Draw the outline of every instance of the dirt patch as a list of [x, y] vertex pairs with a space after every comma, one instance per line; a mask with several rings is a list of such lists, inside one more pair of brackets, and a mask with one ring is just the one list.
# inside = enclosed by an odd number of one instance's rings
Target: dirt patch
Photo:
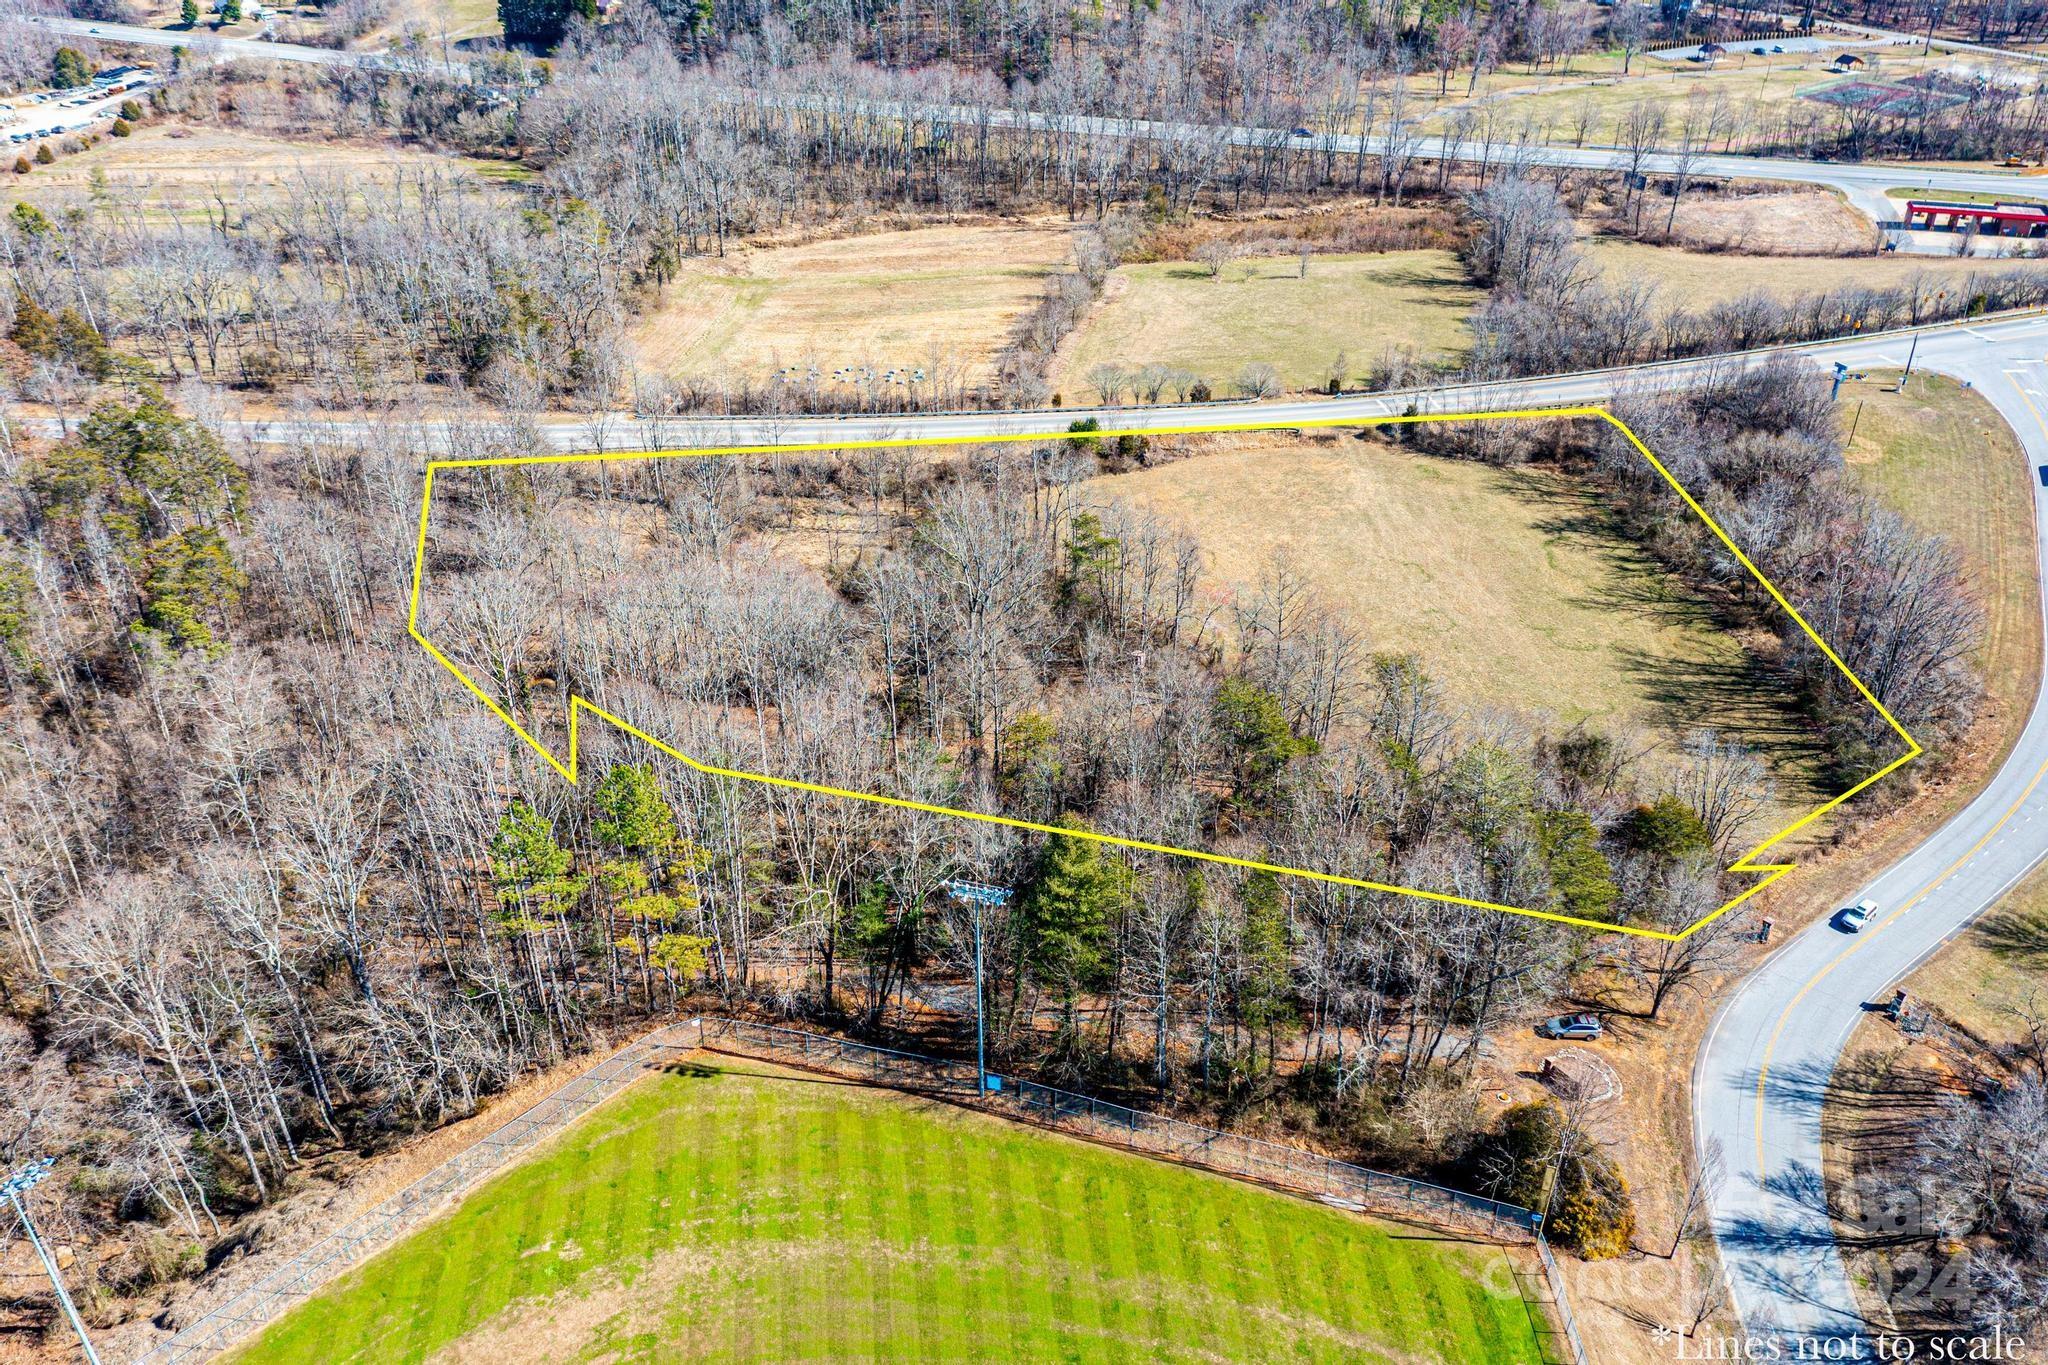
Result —
[[[1869, 219], [1839, 195], [1823, 189], [1788, 193], [1689, 196], [1678, 211], [1669, 243], [1695, 251], [1774, 256], [1833, 256], [1870, 254], [1877, 244], [1877, 230]], [[1646, 217], [1662, 229], [1662, 206], [1654, 202]]]
[[744, 247], [718, 262], [692, 262], [650, 307], [633, 334], [641, 365], [680, 379], [727, 374], [761, 379], [791, 365], [819, 371], [827, 384], [841, 370], [903, 371], [903, 387], [948, 378], [972, 382], [984, 378], [1019, 317], [1036, 301], [1045, 279], [1069, 259], [1071, 234], [1063, 224], [1022, 222], [918, 228], [830, 238], [792, 246]]
[[1211, 241], [1229, 242], [1251, 254], [1278, 254], [1290, 247], [1306, 247], [1317, 253], [1355, 253], [1456, 249], [1469, 235], [1454, 212], [1446, 205], [1403, 206], [1374, 205], [1367, 201], [1346, 201], [1332, 204], [1280, 208], [1253, 213], [1215, 216], [1162, 224], [1146, 232], [1125, 258], [1126, 263], [1192, 260], [1200, 247]]

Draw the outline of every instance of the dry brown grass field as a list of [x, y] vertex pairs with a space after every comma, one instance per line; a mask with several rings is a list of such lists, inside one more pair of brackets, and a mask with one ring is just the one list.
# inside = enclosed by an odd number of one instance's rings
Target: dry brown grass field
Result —
[[389, 180], [399, 168], [456, 168], [493, 180], [494, 164], [437, 156], [393, 143], [301, 141], [232, 129], [167, 121], [143, 123], [129, 139], [105, 139], [98, 145], [22, 176], [9, 177], [3, 193], [7, 201], [90, 191], [97, 171], [111, 190], [140, 190], [167, 202], [208, 203], [223, 195], [230, 204], [260, 197], [301, 177], [323, 181], [345, 176], [354, 186]]
[[1835, 191], [1773, 186], [1763, 193], [1691, 194], [1680, 204], [1674, 219], [1670, 217], [1668, 201], [1651, 200], [1643, 219], [1646, 229], [1660, 234], [1668, 217], [1671, 223], [1671, 246], [1712, 253], [1738, 252], [1753, 256], [1803, 257], [1870, 256], [1878, 246], [1877, 231], [1867, 216]]
[[2028, 460], [2015, 435], [1986, 400], [1948, 377], [1922, 372], [1911, 378], [1904, 394], [1895, 393], [1896, 371], [1881, 371], [1844, 386], [1840, 407], [1855, 434], [1847, 457], [1852, 478], [1920, 527], [1948, 537], [1964, 556], [1973, 587], [1987, 614], [1987, 642], [1980, 658], [1990, 704], [2011, 720], [2023, 716], [2034, 693], [2042, 646]]
[[1508, 469], [1425, 455], [1350, 434], [1338, 439], [1242, 437], [1180, 462], [1096, 480], [1095, 492], [1148, 509], [1195, 536], [1203, 548], [1212, 591], [1224, 602], [1247, 595], [1275, 556], [1283, 556], [1333, 608], [1348, 615], [1375, 651], [1414, 652], [1446, 687], [1466, 698], [1652, 738], [1707, 723], [1770, 752], [1795, 784], [1806, 763], [1805, 743], [1780, 697], [1757, 680], [1742, 644], [1715, 624], [1704, 606], [1608, 526], [1597, 500], [1577, 478], [1538, 468]]
[[788, 364], [814, 364], [828, 377], [841, 366], [870, 366], [877, 370], [951, 363], [970, 380], [984, 376], [1014, 325], [1038, 297], [1044, 279], [1069, 260], [1069, 230], [1054, 224], [990, 224], [912, 228], [789, 246], [741, 249], [720, 262], [695, 265], [666, 287], [660, 300], [651, 304], [634, 334], [641, 366], [676, 377], [706, 377], [723, 372], [760, 377]]
[[1846, 285], [1881, 286], [1902, 283], [1917, 272], [1958, 283], [1970, 275], [2022, 271], [2048, 271], [2048, 262], [2037, 261], [1885, 256], [1840, 257], [1820, 256], [1767, 256], [1696, 252], [1610, 238], [1594, 238], [1586, 243], [1593, 264], [1611, 279], [1645, 279], [1658, 285], [1664, 306], [1698, 308], [1761, 289], [1785, 298]]
[[1221, 397], [1248, 362], [1270, 363], [1290, 390], [1320, 386], [1340, 352], [1348, 358], [1347, 375], [1354, 378], [1387, 349], [1409, 349], [1428, 360], [1451, 361], [1467, 347], [1466, 318], [1484, 295], [1468, 284], [1456, 256], [1445, 250], [1417, 250], [1370, 254], [1313, 256], [1304, 277], [1296, 256], [1255, 258], [1231, 262], [1216, 278], [1199, 262], [1169, 261], [1122, 266], [1112, 276], [1100, 306], [1063, 347], [1053, 381], [1072, 404], [1092, 399], [1087, 376], [1096, 365], [1168, 365], [1195, 372]]

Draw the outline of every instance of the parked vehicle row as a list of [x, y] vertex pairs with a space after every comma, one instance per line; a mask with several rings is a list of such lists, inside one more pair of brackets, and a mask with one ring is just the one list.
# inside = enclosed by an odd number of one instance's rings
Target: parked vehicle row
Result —
[[67, 109], [92, 109], [91, 113], [74, 121], [62, 121], [39, 127], [25, 127], [6, 132], [8, 142], [16, 145], [59, 136], [82, 128], [92, 121], [110, 115], [109, 104], [118, 97], [144, 89], [149, 83], [148, 74], [132, 67], [123, 67], [102, 75], [115, 77], [115, 83], [102, 84], [98, 77], [94, 86], [43, 92], [28, 98], [28, 105], [50, 104]]

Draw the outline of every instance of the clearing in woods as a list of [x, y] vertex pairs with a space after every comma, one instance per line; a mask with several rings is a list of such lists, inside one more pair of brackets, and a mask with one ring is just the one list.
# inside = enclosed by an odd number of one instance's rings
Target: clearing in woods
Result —
[[1378, 1221], [935, 1102], [748, 1061], [720, 1058], [714, 1066], [686, 1064], [640, 1082], [430, 1225], [279, 1321], [233, 1358], [270, 1365], [439, 1359], [452, 1362], [746, 1359], [988, 1360], [1275, 1359], [1515, 1364], [1542, 1361], [1539, 1312], [1521, 1298], [1507, 1253], [1497, 1247]]
[[362, 141], [299, 141], [256, 133], [167, 120], [141, 124], [128, 139], [109, 139], [25, 177], [13, 177], [0, 193], [0, 202], [28, 200], [49, 206], [53, 192], [94, 192], [94, 174], [103, 174], [107, 190], [117, 197], [138, 194], [149, 208], [148, 217], [201, 220], [218, 214], [275, 204], [289, 186], [302, 180], [320, 184], [344, 179], [351, 189], [366, 193], [391, 186], [400, 171], [474, 175], [487, 182], [519, 177], [522, 168], [506, 163], [442, 156], [393, 143]]
[[1410, 452], [1377, 439], [1297, 440], [1277, 435], [1237, 437], [1234, 449], [1093, 481], [1097, 494], [1148, 509], [1198, 540], [1210, 581], [1226, 597], [1245, 601], [1269, 567], [1282, 562], [1356, 626], [1373, 652], [1416, 653], [1439, 682], [1466, 699], [1624, 733], [1640, 729], [1666, 738], [1706, 724], [1771, 756], [1789, 799], [1804, 807], [1819, 796], [1805, 785], [1818, 756], [1788, 694], [1761, 677], [1741, 643], [1717, 625], [1708, 606], [1606, 521], [1596, 492], [1569, 475], [1530, 466], [1508, 469]]
[[1062, 348], [1054, 382], [1072, 406], [1094, 399], [1089, 372], [1098, 365], [1162, 365], [1191, 371], [1224, 398], [1247, 363], [1271, 363], [1289, 390], [1323, 386], [1341, 352], [1347, 384], [1388, 351], [1410, 351], [1427, 363], [1452, 363], [1470, 344], [1465, 321], [1485, 295], [1469, 283], [1455, 255], [1438, 249], [1381, 253], [1313, 255], [1303, 277], [1298, 256], [1249, 258], [1228, 263], [1217, 278], [1196, 261], [1166, 261], [1122, 266], [1112, 273], [1103, 301]]
[[[1430, 889], [1401, 886], [1322, 869], [1274, 863], [1138, 837], [1137, 831], [1114, 834], [822, 783], [808, 778], [706, 762], [571, 691], [566, 698], [567, 743], [546, 744], [421, 629], [436, 476], [444, 472], [687, 458], [702, 460], [738, 455], [1042, 443], [1046, 435], [1031, 432], [693, 449], [502, 456], [430, 461], [426, 469], [418, 525], [408, 620], [408, 634], [534, 752], [572, 784], [578, 780], [580, 719], [586, 714], [703, 774], [1142, 850], [1564, 923], [1604, 931], [1674, 941], [1682, 940], [1738, 906], [1795, 868], [1793, 863], [1757, 861], [1832, 811], [1920, 756], [1922, 747], [1628, 426], [1603, 408], [1592, 406], [1479, 412], [1454, 416], [1411, 414], [1380, 419], [1378, 429], [1431, 423], [1587, 419], [1603, 421], [1625, 438], [1884, 722], [1905, 749], [1883, 766], [1786, 825], [1730, 864], [1729, 870], [1762, 878], [1691, 924], [1676, 931], [1592, 919]], [[1769, 685], [1752, 665], [1674, 668], [1652, 660], [1661, 685], [1688, 701], [1693, 724], [1719, 724], [1722, 708], [1753, 705], [1748, 692]], [[1190, 434], [1237, 434], [1271, 428], [1257, 421], [1240, 424], [1202, 422], [1137, 431], [1106, 429], [1084, 438], [1091, 441]], [[1317, 418], [1289, 423], [1289, 428], [1355, 428], [1356, 418]], [[1604, 525], [1604, 514], [1581, 503], [1564, 515]], [[1754, 724], [1741, 732], [1745, 742], [1770, 750], [1769, 737]], [[1650, 610], [1664, 611], [1669, 593], [1655, 590], [1643, 598]], [[1787, 745], [1803, 742], [1798, 726], [1783, 726]], [[1701, 706], [1701, 689], [1719, 690], [1714, 706]], [[1277, 517], [1297, 517], [1299, 508], [1291, 504], [1274, 509]], [[1697, 609], [1673, 602], [1669, 609], [1687, 617]]]
[[783, 365], [815, 365], [828, 383], [841, 367], [950, 369], [971, 384], [987, 377], [994, 357], [1041, 292], [1044, 280], [1069, 260], [1070, 236], [1062, 225], [992, 224], [889, 231], [791, 246], [738, 248], [720, 262], [694, 263], [669, 283], [633, 332], [640, 366], [680, 380], [728, 375], [763, 380]]

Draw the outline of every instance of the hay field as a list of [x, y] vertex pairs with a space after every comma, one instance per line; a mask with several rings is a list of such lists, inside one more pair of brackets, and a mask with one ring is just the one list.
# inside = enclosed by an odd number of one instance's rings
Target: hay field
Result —
[[1016, 322], [1037, 300], [1045, 277], [1065, 265], [1071, 248], [1065, 226], [997, 224], [906, 229], [783, 247], [741, 248], [721, 262], [694, 262], [651, 304], [633, 335], [641, 367], [677, 377], [725, 374], [762, 376], [790, 363], [816, 364], [828, 377], [840, 366], [902, 367], [952, 363], [972, 379], [985, 375]]
[[1128, 265], [1114, 271], [1102, 304], [1062, 348], [1054, 380], [1070, 404], [1093, 400], [1086, 381], [1090, 368], [1105, 363], [1131, 368], [1156, 363], [1190, 370], [1207, 381], [1220, 398], [1248, 362], [1271, 363], [1291, 390], [1321, 385], [1339, 351], [1347, 354], [1354, 378], [1388, 348], [1410, 348], [1429, 359], [1452, 360], [1467, 346], [1465, 320], [1484, 296], [1468, 284], [1456, 257], [1446, 251], [1409, 251], [1378, 254], [1314, 256], [1304, 279], [1295, 256], [1234, 261], [1215, 279], [1201, 263], [1175, 261]]
[[721, 1360], [970, 1361], [1276, 1360], [1533, 1365], [1542, 1358], [1533, 1318], [1500, 1249], [1389, 1224], [934, 1102], [724, 1057], [643, 1080], [461, 1205], [282, 1320], [232, 1359], [269, 1365], [387, 1361], [520, 1362]]
[[1608, 526], [1603, 510], [1579, 479], [1541, 469], [1510, 470], [1432, 456], [1348, 436], [1332, 444], [1251, 437], [1222, 452], [1093, 482], [1094, 492], [1145, 507], [1187, 530], [1202, 544], [1213, 587], [1225, 597], [1249, 591], [1276, 554], [1285, 554], [1331, 607], [1349, 614], [1374, 650], [1416, 653], [1447, 688], [1467, 700], [1614, 729], [1641, 727], [1664, 733], [1710, 724], [1780, 760], [1781, 775], [1808, 760], [1806, 736], [1777, 695], [1760, 684], [1740, 643], [1714, 625], [1707, 608]]
[[[1825, 69], [1834, 52], [1756, 56], [1749, 51], [1752, 43], [1731, 43], [1732, 52], [1713, 67], [1657, 60], [1639, 52], [1628, 76], [1620, 76], [1616, 60], [1605, 73], [1594, 73], [1594, 64], [1580, 59], [1581, 75], [1503, 75], [1481, 82], [1478, 98], [1461, 98], [1467, 72], [1453, 78], [1449, 99], [1438, 103], [1423, 126], [1428, 133], [1441, 131], [1453, 110], [1493, 104], [1500, 115], [1517, 122], [1526, 115], [1552, 127], [1555, 140], [1569, 141], [1567, 130], [1582, 103], [1590, 102], [1597, 114], [1588, 139], [1594, 145], [1619, 145], [1616, 126], [1633, 104], [1648, 100], [1664, 105], [1673, 123], [1687, 99], [1720, 95], [1736, 106], [1740, 129], [1754, 128], [1803, 91], [1836, 78]], [[1926, 71], [1951, 69], [1952, 59], [1945, 53], [1928, 57], [1881, 48], [1878, 66], [1868, 78], [1891, 82]], [[2031, 73], [2019, 63], [2000, 63], [2006, 69], [2030, 78]], [[1427, 81], [1428, 92], [1434, 94], [1435, 81]]]

